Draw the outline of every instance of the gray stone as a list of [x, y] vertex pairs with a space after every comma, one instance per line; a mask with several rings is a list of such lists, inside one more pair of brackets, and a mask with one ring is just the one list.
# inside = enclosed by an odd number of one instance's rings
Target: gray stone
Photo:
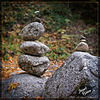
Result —
[[78, 51], [82, 51], [86, 52], [90, 50], [89, 49], [88, 44], [82, 41], [83, 42], [81, 42], [76, 46], [75, 50]]
[[35, 17], [34, 20], [34, 22], [39, 22], [40, 24], [41, 20], [39, 17]]
[[[44, 87], [44, 85], [46, 81], [46, 79], [44, 78], [40, 78], [33, 76], [29, 74], [17, 74], [13, 75], [9, 78], [6, 79], [2, 81], [2, 97], [30, 97], [34, 98], [41, 95], [42, 91]], [[17, 84], [15, 89], [10, 88], [12, 89], [8, 90], [9, 85], [13, 83], [19, 83], [18, 86]]]
[[49, 51], [50, 49], [45, 45], [40, 42], [26, 41], [24, 42], [22, 42], [20, 46], [20, 50], [21, 49], [23, 53], [33, 55], [39, 55], [40, 56], [45, 53]]
[[62, 66], [59, 67], [47, 81], [45, 85], [45, 87], [43, 91], [42, 97], [73, 97], [77, 96], [76, 97], [80, 96], [78, 92], [77, 94], [78, 91], [81, 87], [82, 85], [86, 86], [85, 85], [92, 88], [92, 94], [91, 92], [86, 94], [85, 96], [90, 97], [97, 97], [98, 93], [97, 95], [97, 88], [98, 88], [97, 84], [98, 68], [97, 63], [98, 65], [97, 61], [97, 57], [85, 52], [75, 52], [69, 56], [65, 61]]
[[50, 63], [49, 59], [47, 57], [43, 56], [44, 57], [39, 57], [27, 55], [20, 55], [18, 58], [18, 63], [20, 68], [25, 71], [29, 73], [34, 75], [39, 76], [43, 75], [46, 70], [47, 70]]
[[41, 37], [45, 30], [42, 24], [37, 22], [33, 22], [29, 24], [24, 27], [21, 32], [21, 35], [23, 39], [28, 41], [35, 40], [39, 39]]

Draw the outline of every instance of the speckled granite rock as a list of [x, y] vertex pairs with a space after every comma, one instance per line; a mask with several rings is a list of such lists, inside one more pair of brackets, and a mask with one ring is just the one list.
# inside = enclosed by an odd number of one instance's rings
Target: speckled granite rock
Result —
[[29, 24], [24, 27], [21, 32], [21, 35], [23, 39], [28, 41], [40, 39], [38, 38], [41, 37], [45, 30], [42, 24], [38, 22], [33, 22]]
[[40, 55], [39, 56], [49, 51], [50, 49], [45, 45], [40, 42], [28, 41], [24, 41], [26, 42], [22, 42], [20, 46], [20, 48], [24, 54], [36, 55]]
[[49, 59], [47, 57], [43, 56], [44, 57], [39, 57], [27, 55], [20, 55], [18, 58], [18, 64], [21, 69], [29, 73], [37, 76], [41, 76], [43, 73], [44, 75], [44, 73], [47, 69], [50, 63]]
[[[16, 97], [28, 97], [37, 98], [35, 97], [40, 96], [44, 87], [44, 85], [46, 81], [46, 79], [45, 78], [41, 78], [28, 74], [17, 74], [13, 75], [9, 78], [6, 79], [2, 81], [2, 88], [3, 86], [2, 91], [2, 96], [5, 97], [11, 97], [9, 98]], [[10, 89], [8, 92], [8, 86], [13, 83], [16, 83], [14, 82], [19, 83], [16, 87], [15, 89]]]
[[[77, 96], [76, 97], [80, 96], [78, 90], [81, 89], [82, 84], [83, 85], [87, 87], [88, 88], [89, 86], [91, 90], [86, 90], [85, 92], [89, 91], [90, 92], [85, 95], [82, 96], [93, 97], [97, 97], [98, 93], [97, 92], [98, 84], [97, 86], [98, 81], [97, 83], [98, 77], [97, 79], [98, 72], [98, 68], [97, 64], [98, 66], [97, 57], [95, 56], [93, 56], [88, 53], [82, 52], [75, 52], [69, 56], [65, 61], [63, 65], [55, 71], [53, 75], [48, 79], [45, 85], [45, 87], [43, 91], [42, 97], [58, 97], [56, 98], [61, 97], [73, 97]], [[81, 94], [83, 93], [81, 90]]]

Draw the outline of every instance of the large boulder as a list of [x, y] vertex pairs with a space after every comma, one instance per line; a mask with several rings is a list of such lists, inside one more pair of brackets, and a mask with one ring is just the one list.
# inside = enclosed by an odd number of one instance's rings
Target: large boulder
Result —
[[40, 56], [45, 53], [49, 51], [50, 49], [45, 45], [40, 42], [26, 41], [24, 42], [22, 42], [20, 46], [20, 48], [24, 54], [27, 54]]
[[[46, 81], [46, 79], [44, 78], [40, 78], [33, 76], [29, 74], [17, 74], [13, 75], [9, 78], [6, 79], [2, 81], [2, 97], [30, 97], [34, 98], [41, 95], [42, 91], [44, 87], [44, 85]], [[10, 87], [11, 83], [13, 85], [15, 82], [17, 84], [15, 88]]]
[[27, 25], [22, 29], [21, 34], [22, 38], [27, 41], [34, 40], [40, 39], [38, 38], [41, 37], [45, 30], [42, 24], [38, 22], [33, 22]]
[[34, 75], [39, 76], [43, 75], [46, 70], [47, 70], [50, 63], [49, 59], [45, 56], [39, 57], [27, 55], [22, 54], [24, 55], [20, 55], [18, 58], [18, 64], [21, 69], [29, 73]]
[[43, 91], [42, 97], [58, 97], [56, 98], [61, 97], [76, 97], [80, 96], [85, 97], [83, 96], [90, 97], [97, 97], [98, 93], [97, 91], [98, 87], [98, 77], [97, 79], [98, 73], [98, 60], [96, 56], [92, 56], [91, 54], [84, 52], [75, 52], [69, 56], [65, 61], [61, 67], [57, 69], [54, 73], [47, 81], [45, 85], [45, 87]]

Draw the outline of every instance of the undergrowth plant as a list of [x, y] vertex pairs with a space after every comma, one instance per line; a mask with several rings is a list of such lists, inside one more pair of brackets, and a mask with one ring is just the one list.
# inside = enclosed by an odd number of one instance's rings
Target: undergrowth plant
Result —
[[[80, 19], [79, 21], [79, 14], [72, 12], [72, 10], [65, 5], [67, 4], [61, 3], [34, 3], [36, 2], [30, 3], [9, 3], [3, 2], [2, 13], [2, 39], [3, 37], [2, 46], [2, 58], [3, 56], [4, 60], [7, 60], [7, 58], [10, 54], [12, 56], [19, 55], [21, 51], [19, 49], [20, 42], [22, 41], [20, 36], [22, 28], [28, 24], [32, 22], [35, 16], [35, 11], [40, 11], [40, 18], [43, 19], [41, 22], [44, 26], [46, 30], [45, 33], [45, 35], [39, 39], [39, 41], [45, 44], [50, 48], [50, 52], [45, 55], [48, 56], [50, 60], [57, 60], [59, 61], [61, 59], [65, 60], [74, 50], [75, 46], [79, 43], [79, 38], [81, 35], [85, 35], [87, 37], [91, 37], [95, 34], [94, 33], [96, 34], [96, 28], [91, 26], [87, 27]], [[89, 41], [91, 48], [92, 49], [92, 45], [95, 41], [94, 40], [92, 44]], [[96, 50], [94, 52], [93, 49], [90, 53], [95, 54]], [[96, 46], [93, 45], [95, 48]]]

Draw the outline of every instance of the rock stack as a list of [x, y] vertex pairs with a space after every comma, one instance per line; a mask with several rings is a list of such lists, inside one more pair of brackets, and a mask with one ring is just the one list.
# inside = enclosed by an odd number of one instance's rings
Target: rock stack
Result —
[[42, 24], [38, 22], [33, 22], [29, 24], [22, 29], [21, 36], [24, 41], [24, 43], [23, 41], [20, 45], [20, 50], [25, 54], [21, 54], [18, 58], [18, 64], [21, 69], [27, 72], [36, 76], [40, 76], [39, 77], [44, 74], [44, 73], [47, 69], [50, 63], [49, 59], [45, 56], [41, 56], [50, 50], [49, 49], [46, 45], [45, 45], [40, 42], [34, 41], [40, 38], [44, 32], [45, 30]]

